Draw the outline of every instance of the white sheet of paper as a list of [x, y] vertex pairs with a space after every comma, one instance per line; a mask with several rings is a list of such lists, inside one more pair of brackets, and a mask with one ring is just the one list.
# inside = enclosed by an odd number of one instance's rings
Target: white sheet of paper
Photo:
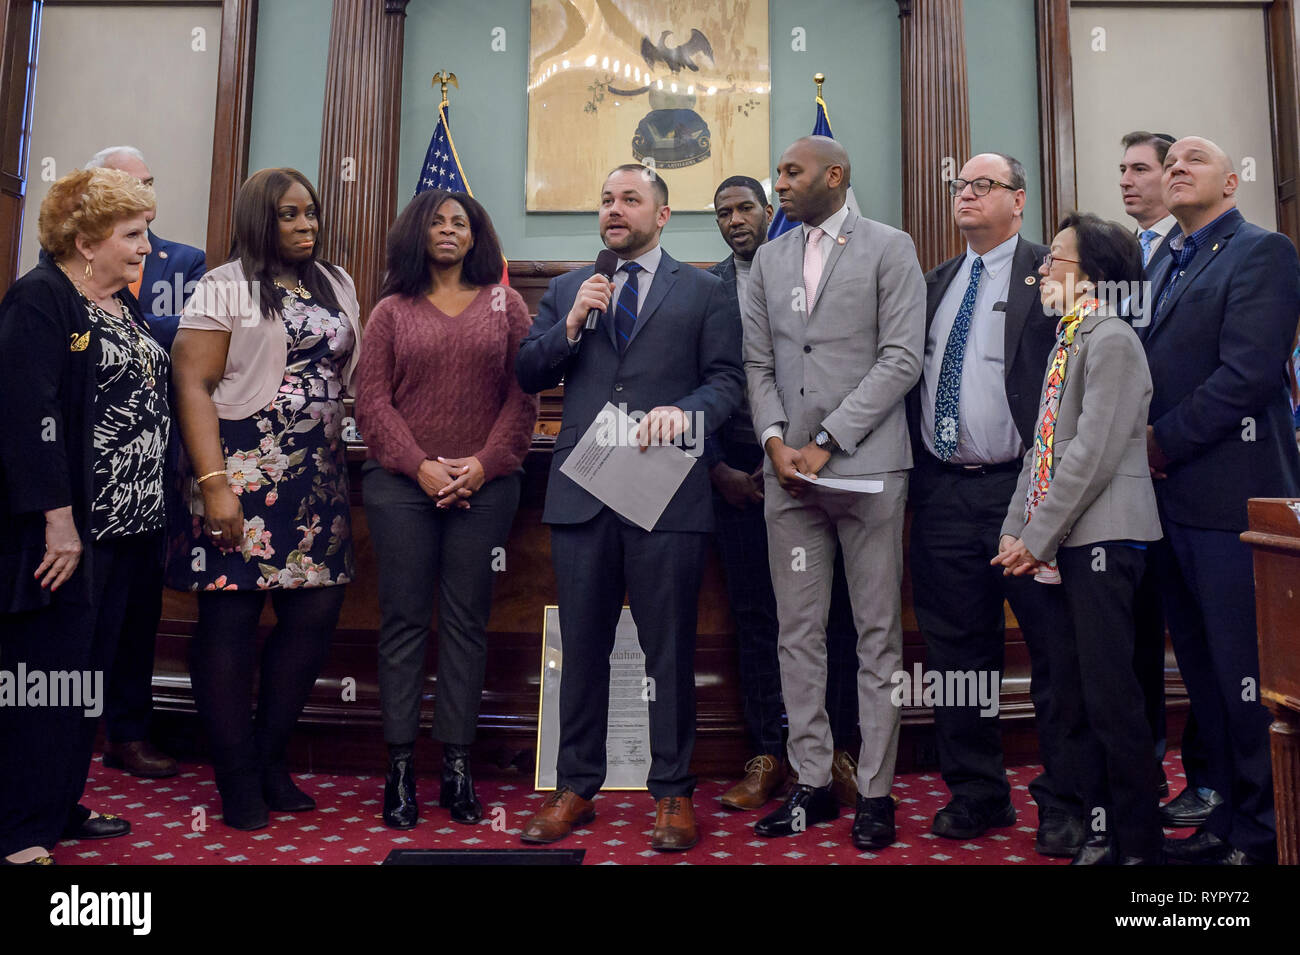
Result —
[[796, 472], [800, 478], [808, 482], [825, 488], [862, 493], [882, 493], [884, 488], [883, 481], [867, 479], [857, 479], [826, 477], [813, 478], [800, 472]]
[[695, 458], [680, 447], [672, 445], [652, 445], [643, 452], [636, 444], [626, 439], [637, 427], [622, 410], [607, 402], [585, 434], [579, 440], [561, 467], [561, 472], [619, 514], [647, 530], [653, 528], [695, 462]]

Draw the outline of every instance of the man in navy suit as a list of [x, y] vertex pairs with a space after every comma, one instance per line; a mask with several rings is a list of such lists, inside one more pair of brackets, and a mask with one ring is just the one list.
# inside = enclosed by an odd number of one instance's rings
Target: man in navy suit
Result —
[[[148, 236], [151, 250], [143, 265], [140, 281], [130, 287], [141, 305], [152, 333], [164, 348], [170, 349], [175, 336], [182, 307], [206, 270], [204, 253], [201, 249], [162, 238], [150, 231]], [[111, 168], [121, 170], [137, 177], [146, 185], [153, 186], [154, 178], [139, 150], [131, 146], [114, 146], [100, 151], [87, 162], [86, 168]], [[146, 218], [151, 224], [155, 213], [149, 213]]]
[[[526, 842], [553, 843], [595, 817], [593, 798], [604, 782], [611, 650], [626, 591], [653, 688], [649, 703], [651, 762], [647, 786], [658, 803], [652, 846], [656, 850], [688, 850], [698, 839], [691, 798], [695, 781], [689, 770], [695, 735], [694, 654], [698, 594], [706, 536], [713, 526], [709, 474], [698, 458], [650, 532], [622, 518], [559, 471], [572, 449], [608, 402], [645, 415], [638, 434], [642, 445], [686, 437], [697, 447], [740, 405], [744, 388], [736, 301], [717, 277], [674, 260], [658, 244], [670, 214], [666, 184], [653, 170], [629, 164], [614, 170], [603, 185], [599, 217], [601, 239], [620, 259], [613, 282], [586, 267], [554, 279], [543, 296], [533, 328], [519, 350], [515, 372], [524, 391], [537, 392], [565, 382], [563, 421], [554, 447], [543, 518], [550, 525], [563, 645], [557, 790], [525, 826], [520, 837]], [[602, 312], [597, 328], [583, 332], [589, 311]]]
[[[130, 612], [138, 624], [124, 626], [107, 688], [105, 708], [106, 738], [104, 764], [144, 778], [170, 777], [178, 772], [176, 760], [154, 748], [147, 738], [152, 709], [152, 682], [157, 622], [161, 612], [161, 581], [157, 590], [158, 602], [148, 607], [132, 607]], [[144, 262], [139, 281], [130, 288], [141, 304], [152, 334], [166, 349], [171, 347], [183, 303], [205, 271], [204, 254], [200, 249], [162, 239], [149, 232], [150, 252]], [[112, 168], [127, 172], [152, 187], [155, 180], [138, 148], [117, 145], [97, 152], [86, 164], [86, 168]], [[140, 568], [140, 573], [161, 573], [161, 568]], [[155, 213], [145, 216], [151, 222]]]
[[1179, 224], [1168, 237], [1169, 255], [1148, 272], [1153, 310], [1150, 323], [1137, 329], [1146, 349], [1154, 390], [1149, 416], [1148, 455], [1168, 546], [1159, 571], [1169, 628], [1215, 781], [1224, 780], [1223, 801], [1190, 839], [1166, 840], [1166, 852], [1172, 861], [1248, 863], [1275, 861], [1276, 841], [1268, 730], [1272, 718], [1258, 699], [1259, 668], [1252, 552], [1238, 537], [1247, 527], [1247, 498], [1300, 496], [1300, 460], [1291, 419], [1286, 365], [1300, 316], [1300, 263], [1289, 239], [1246, 222], [1236, 207], [1237, 176], [1225, 151], [1205, 138], [1187, 137], [1172, 144], [1164, 161], [1163, 196]]

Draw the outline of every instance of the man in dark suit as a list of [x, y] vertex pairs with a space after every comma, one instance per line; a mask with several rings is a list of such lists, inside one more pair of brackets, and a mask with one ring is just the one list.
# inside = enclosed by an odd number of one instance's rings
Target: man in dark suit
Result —
[[[777, 654], [778, 618], [767, 553], [767, 530], [763, 510], [763, 453], [745, 400], [721, 429], [706, 442], [705, 457], [714, 491], [716, 540], [736, 631], [743, 712], [754, 755], [745, 765], [746, 776], [719, 799], [728, 808], [751, 811], [764, 805], [786, 779], [784, 711]], [[857, 806], [856, 736], [858, 720], [856, 634], [841, 552], [836, 558], [827, 626], [828, 664], [826, 703], [835, 749], [832, 761], [832, 789], [843, 806]], [[735, 297], [747, 286], [755, 252], [764, 244], [774, 211], [761, 184], [751, 177], [733, 176], [723, 181], [715, 192], [714, 205], [719, 231], [733, 253], [709, 269]]]
[[[177, 330], [180, 311], [206, 270], [204, 250], [162, 238], [150, 231], [148, 236], [151, 250], [144, 262], [139, 281], [130, 287], [137, 297], [154, 336], [164, 348], [170, 349]], [[115, 168], [135, 176], [147, 185], [153, 186], [154, 178], [139, 150], [130, 146], [115, 146], [100, 151], [87, 162], [86, 168]], [[155, 212], [146, 217], [152, 223]]]
[[[1175, 138], [1167, 134], [1138, 130], [1128, 133], [1120, 139], [1125, 150], [1120, 163], [1120, 187], [1126, 213], [1134, 219], [1145, 271], [1153, 270], [1169, 253], [1166, 238], [1177, 222], [1163, 203], [1163, 162]], [[1135, 598], [1135, 668], [1144, 693], [1147, 714], [1156, 744], [1161, 796], [1169, 795], [1163, 765], [1167, 742], [1164, 683], [1165, 677], [1165, 622], [1159, 592], [1154, 552], [1169, 545], [1164, 539], [1149, 544], [1151, 555]], [[1194, 715], [1190, 713], [1183, 729], [1181, 754], [1187, 785], [1177, 797], [1160, 808], [1163, 823], [1171, 827], [1199, 826], [1222, 800], [1208, 776], [1209, 772]], [[1146, 308], [1130, 318], [1140, 321], [1150, 321]]]
[[1149, 412], [1148, 454], [1168, 546], [1159, 575], [1175, 652], [1208, 753], [1212, 778], [1227, 781], [1220, 793], [1224, 800], [1190, 839], [1166, 840], [1167, 856], [1177, 862], [1270, 862], [1277, 857], [1268, 727], [1272, 718], [1258, 699], [1259, 668], [1252, 552], [1238, 536], [1247, 529], [1248, 498], [1300, 496], [1300, 460], [1292, 424], [1286, 366], [1300, 316], [1300, 262], [1288, 238], [1247, 223], [1235, 206], [1238, 177], [1223, 149], [1203, 138], [1187, 137], [1171, 145], [1164, 164], [1163, 199], [1179, 223], [1168, 239], [1170, 255], [1147, 273], [1154, 307], [1151, 323], [1137, 329], [1145, 347], [1155, 389]]
[[[1032, 442], [1039, 396], [1056, 326], [1039, 302], [1037, 269], [1047, 250], [1020, 237], [1025, 196], [1024, 168], [1012, 157], [990, 152], [972, 157], [950, 184], [955, 222], [968, 243], [966, 251], [927, 274], [926, 347], [921, 381], [909, 397], [909, 421], [916, 463], [912, 480], [911, 565], [914, 609], [927, 646], [927, 668], [942, 673], [997, 673], [1004, 667], [1004, 600], [1011, 603], [1030, 653], [1032, 689], [1044, 772], [1029, 787], [1040, 809], [1036, 849], [1046, 855], [1073, 856], [1083, 840], [1082, 805], [1065, 765], [1064, 731], [1050, 691], [1049, 646], [1066, 615], [1060, 590], [1025, 578], [1005, 577], [990, 565], [1026, 449]], [[935, 709], [935, 728], [941, 771], [953, 799], [935, 815], [933, 833], [964, 841], [1016, 822], [1003, 762], [998, 718], [969, 701], [944, 700]]]
[[[658, 803], [652, 846], [659, 850], [688, 850], [698, 838], [691, 798], [695, 781], [689, 770], [695, 732], [694, 653], [698, 593], [706, 536], [713, 526], [709, 476], [697, 459], [652, 530], [647, 531], [620, 517], [560, 471], [571, 450], [609, 401], [645, 415], [639, 431], [641, 444], [688, 435], [698, 443], [722, 424], [744, 397], [736, 301], [716, 277], [672, 259], [658, 243], [670, 215], [667, 187], [653, 170], [628, 164], [613, 170], [603, 186], [599, 217], [601, 239], [620, 259], [613, 282], [584, 267], [550, 282], [533, 327], [521, 347], [515, 368], [523, 390], [535, 393], [565, 381], [564, 414], [553, 452], [543, 519], [550, 526], [564, 655], [560, 694], [560, 733], [556, 791], [522, 829], [523, 841], [553, 843], [595, 816], [592, 800], [604, 781], [611, 649], [626, 590], [653, 689], [649, 702], [651, 762], [647, 786]], [[602, 312], [597, 328], [583, 332], [589, 311]]]
[[[106, 693], [105, 712], [106, 740], [103, 765], [124, 770], [138, 777], [159, 778], [175, 775], [179, 770], [176, 760], [155, 748], [147, 738], [152, 709], [152, 682], [155, 648], [155, 626], [126, 626], [117, 648]], [[149, 232], [150, 252], [143, 263], [140, 278], [129, 287], [140, 303], [151, 332], [164, 348], [170, 348], [178, 324], [180, 308], [206, 270], [203, 251], [184, 244], [167, 241]], [[97, 152], [86, 164], [86, 168], [112, 168], [126, 172], [152, 188], [155, 180], [140, 151], [132, 146], [114, 146]], [[156, 623], [161, 610], [161, 585], [154, 607], [131, 607], [129, 612]], [[145, 220], [152, 222], [156, 213], [149, 212]]]

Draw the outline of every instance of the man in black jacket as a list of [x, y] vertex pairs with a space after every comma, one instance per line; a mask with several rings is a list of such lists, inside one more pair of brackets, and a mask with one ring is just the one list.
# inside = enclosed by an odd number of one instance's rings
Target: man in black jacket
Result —
[[[1006, 577], [990, 566], [1027, 446], [1031, 446], [1044, 373], [1054, 340], [1055, 321], [1040, 306], [1037, 269], [1047, 250], [1020, 237], [1025, 196], [1024, 168], [1012, 157], [990, 152], [972, 157], [950, 184], [954, 218], [967, 243], [966, 251], [927, 274], [926, 351], [922, 376], [908, 403], [915, 464], [909, 500], [912, 508], [910, 553], [914, 609], [927, 646], [927, 669], [941, 673], [1002, 673], [1004, 662], [1004, 601], [1010, 601], [1030, 652], [1032, 688], [1044, 773], [1029, 785], [1040, 810], [1036, 850], [1051, 856], [1073, 856], [1083, 840], [1082, 803], [1066, 775], [1063, 724], [1049, 690], [1048, 649], [1066, 613], [1059, 590], [1025, 577]], [[953, 798], [934, 818], [934, 834], [964, 841], [1016, 822], [1003, 763], [998, 719], [972, 701], [941, 700], [934, 713], [940, 768]]]
[[1248, 498], [1300, 496], [1300, 461], [1292, 423], [1286, 367], [1300, 315], [1300, 263], [1289, 239], [1246, 222], [1234, 202], [1238, 181], [1230, 158], [1214, 142], [1189, 136], [1171, 145], [1163, 167], [1164, 203], [1179, 221], [1168, 237], [1169, 255], [1148, 272], [1153, 313], [1150, 323], [1137, 329], [1146, 349], [1154, 390], [1149, 415], [1148, 454], [1168, 547], [1162, 552], [1161, 583], [1171, 636], [1215, 780], [1226, 780], [1224, 800], [1190, 839], [1165, 841], [1169, 859], [1184, 862], [1269, 862], [1277, 857], [1268, 731], [1271, 717], [1258, 699], [1259, 668], [1252, 552], [1238, 537], [1247, 527]]

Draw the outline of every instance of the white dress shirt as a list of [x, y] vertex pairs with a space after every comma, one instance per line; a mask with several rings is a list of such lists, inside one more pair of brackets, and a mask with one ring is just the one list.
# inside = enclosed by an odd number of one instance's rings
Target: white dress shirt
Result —
[[997, 464], [1023, 457], [1024, 447], [1006, 398], [1005, 375], [1005, 322], [1013, 259], [1019, 236], [1015, 235], [980, 257], [970, 248], [939, 303], [927, 337], [922, 375], [921, 404], [921, 431], [925, 447], [934, 454], [934, 411], [945, 349], [969, 282], [974, 259], [982, 257], [983, 267], [963, 360], [959, 402], [959, 435], [957, 448], [948, 460], [955, 464]]

